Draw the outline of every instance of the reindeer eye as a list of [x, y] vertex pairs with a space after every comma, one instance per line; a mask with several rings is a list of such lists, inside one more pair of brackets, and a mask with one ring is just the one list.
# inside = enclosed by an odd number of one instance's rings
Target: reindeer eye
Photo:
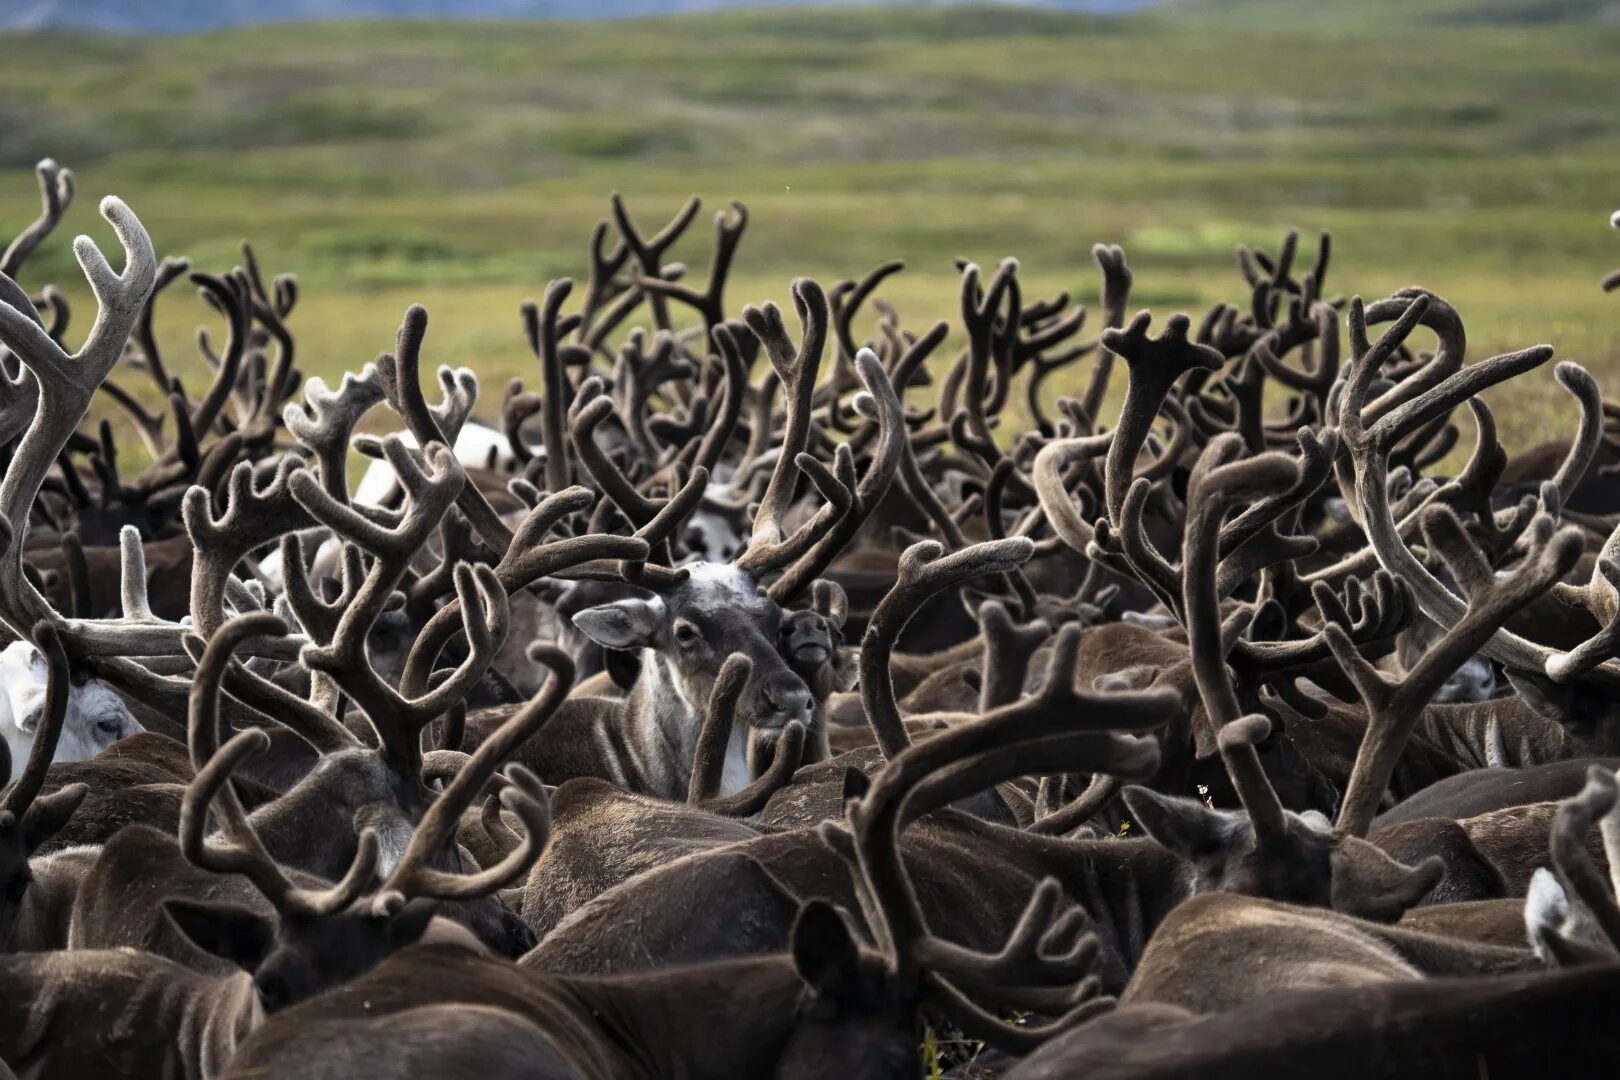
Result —
[[674, 629], [674, 635], [677, 642], [682, 645], [692, 645], [701, 639], [701, 633], [695, 625], [683, 620], [675, 622]]

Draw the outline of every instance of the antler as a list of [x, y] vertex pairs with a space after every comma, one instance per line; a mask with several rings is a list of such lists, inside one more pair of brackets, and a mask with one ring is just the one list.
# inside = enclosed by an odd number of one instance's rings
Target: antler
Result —
[[565, 652], [550, 646], [534, 645], [528, 651], [529, 660], [546, 665], [552, 672], [539, 692], [477, 748], [424, 815], [403, 855], [379, 890], [379, 906], [400, 905], [409, 897], [431, 897], [443, 900], [470, 900], [490, 895], [526, 875], [548, 841], [550, 825], [549, 801], [540, 780], [520, 764], [507, 768], [509, 784], [501, 794], [501, 803], [519, 818], [524, 827], [521, 843], [495, 864], [475, 874], [461, 875], [434, 869], [432, 864], [448, 858], [462, 815], [492, 779], [499, 765], [550, 718], [572, 687], [575, 666]]
[[41, 194], [42, 207], [40, 215], [12, 241], [0, 257], [0, 276], [14, 278], [22, 265], [46, 236], [56, 228], [71, 202], [75, 192], [74, 176], [70, 169], [60, 166], [53, 158], [44, 158], [37, 163], [36, 168]]
[[1486, 645], [1508, 617], [1525, 606], [1563, 577], [1580, 557], [1583, 546], [1580, 531], [1572, 527], [1553, 532], [1551, 518], [1543, 517], [1531, 527], [1533, 547], [1528, 557], [1502, 581], [1468, 539], [1460, 521], [1448, 507], [1430, 507], [1422, 523], [1430, 548], [1438, 552], [1470, 597], [1466, 612], [1399, 682], [1392, 682], [1357, 653], [1344, 629], [1333, 623], [1323, 628], [1336, 659], [1357, 688], [1369, 712], [1369, 728], [1356, 759], [1336, 825], [1341, 834], [1365, 837], [1395, 766], [1424, 707], [1461, 663]]
[[859, 663], [861, 701], [883, 756], [892, 759], [910, 745], [899, 710], [888, 665], [900, 633], [923, 605], [935, 595], [981, 575], [1009, 571], [1025, 563], [1035, 551], [1032, 541], [1019, 537], [973, 545], [946, 555], [941, 544], [929, 540], [910, 546], [900, 557], [895, 584], [874, 610], [861, 645]]
[[214, 499], [208, 490], [198, 485], [188, 490], [182, 503], [182, 517], [191, 538], [194, 552], [189, 609], [197, 632], [207, 638], [224, 623], [226, 594], [236, 567], [251, 551], [285, 534], [312, 527], [316, 522], [293, 492], [294, 478], [303, 475], [310, 485], [319, 487], [298, 458], [286, 454], [277, 461], [269, 483], [261, 488], [255, 484], [255, 464], [246, 461], [238, 463], [228, 478], [224, 513], [213, 514]]
[[1287, 831], [1283, 808], [1261, 766], [1255, 747], [1270, 732], [1269, 720], [1259, 715], [1241, 716], [1241, 708], [1227, 671], [1216, 579], [1221, 525], [1230, 508], [1297, 481], [1299, 464], [1285, 454], [1271, 452], [1235, 461], [1244, 448], [1240, 435], [1225, 434], [1212, 441], [1201, 456], [1189, 482], [1184, 544], [1183, 608], [1194, 677], [1206, 711], [1205, 741], [1215, 741], [1235, 788], [1250, 817], [1257, 846], [1280, 839]]
[[[1352, 352], [1352, 366], [1338, 403], [1339, 424], [1354, 467], [1353, 505], [1362, 520], [1371, 546], [1383, 567], [1410, 584], [1424, 613], [1442, 627], [1451, 627], [1463, 617], [1466, 605], [1424, 566], [1407, 546], [1394, 517], [1389, 496], [1388, 455], [1397, 442], [1422, 425], [1488, 387], [1541, 365], [1552, 356], [1551, 346], [1539, 346], [1472, 364], [1371, 419], [1374, 411], [1398, 391], [1392, 390], [1370, 406], [1365, 403], [1375, 374], [1432, 307], [1428, 294], [1418, 294], [1406, 303], [1404, 312], [1376, 343], [1369, 343], [1366, 330], [1367, 314], [1359, 297], [1351, 301], [1349, 322]], [[1553, 650], [1498, 628], [1478, 650], [1514, 669], [1549, 675], [1555, 667], [1566, 680], [1580, 674], [1611, 686], [1620, 685], [1620, 662], [1610, 660], [1588, 667], [1589, 654], [1560, 665]], [[1579, 390], [1583, 382], [1571, 372], [1571, 387]], [[1573, 466], [1560, 474], [1566, 481], [1578, 471]], [[1543, 501], [1558, 498], [1549, 484]]]
[[1125, 360], [1130, 373], [1126, 397], [1104, 467], [1106, 507], [1109, 521], [1118, 528], [1138, 454], [1152, 426], [1163, 401], [1176, 381], [1191, 370], [1218, 370], [1224, 360], [1216, 349], [1187, 340], [1191, 320], [1184, 314], [1173, 315], [1158, 338], [1150, 339], [1146, 334], [1152, 318], [1146, 311], [1138, 314], [1124, 331], [1110, 328], [1101, 335], [1105, 347]]
[[[856, 483], [849, 453], [835, 455], [839, 476], [837, 482], [838, 499], [829, 494], [829, 507], [838, 514], [823, 527], [819, 524], [825, 512], [819, 513], [803, 530], [815, 538], [813, 546], [791, 565], [769, 589], [770, 597], [782, 605], [791, 602], [837, 558], [890, 488], [905, 451], [906, 436], [900, 399], [876, 355], [870, 349], [862, 349], [855, 358], [857, 374], [871, 398], [857, 398], [857, 409], [871, 414], [879, 423], [880, 437], [864, 475]], [[822, 480], [816, 485], [828, 491]]]
[[719, 795], [729, 741], [736, 723], [736, 705], [752, 671], [752, 662], [743, 653], [729, 655], [716, 676], [695, 751], [688, 787], [687, 803], [714, 813], [729, 816], [747, 816], [760, 812], [774, 792], [784, 786], [800, 763], [806, 735], [804, 726], [797, 721], [788, 723], [776, 744], [772, 761], [763, 774], [740, 791], [728, 796]]
[[0, 516], [12, 527], [13, 541], [0, 556], [0, 616], [18, 635], [26, 636], [39, 619], [61, 620], [49, 603], [23, 575], [22, 538], [27, 532], [30, 513], [42, 482], [88, 410], [95, 391], [119, 359], [155, 279], [156, 259], [148, 234], [134, 213], [116, 197], [103, 199], [100, 212], [117, 233], [126, 255], [125, 272], [116, 275], [92, 240], [85, 235], [75, 239], [75, 253], [99, 305], [97, 319], [83, 347], [71, 356], [50, 338], [29, 304], [26, 312], [0, 297], [0, 339], [32, 373], [39, 386], [39, 404], [0, 484]]
[[[691, 196], [666, 225], [650, 238], [644, 238], [634, 224], [622, 197], [615, 191], [610, 198], [615, 224], [629, 252], [635, 256], [639, 271], [634, 287], [641, 287], [642, 279], [663, 278], [662, 259], [694, 219], [702, 204], [697, 196]], [[671, 326], [664, 297], [657, 292], [647, 291], [648, 301], [658, 329], [668, 330]]]
[[[238, 645], [263, 631], [263, 621], [252, 617], [231, 621], [210, 639], [200, 661], [189, 697], [189, 728], [195, 777], [183, 796], [179, 832], [181, 851], [191, 863], [215, 873], [242, 873], [282, 914], [328, 915], [349, 907], [372, 882], [378, 855], [377, 835], [369, 828], [361, 833], [353, 862], [340, 882], [325, 890], [303, 889], [293, 883], [259, 840], [228, 780], [233, 770], [251, 753], [262, 752], [270, 747], [269, 735], [255, 727], [238, 733], [216, 750], [221, 723], [219, 711], [221, 681]], [[214, 806], [225, 844], [204, 839], [209, 806]]]
[[[545, 541], [552, 528], [569, 515], [589, 510], [597, 497], [586, 488], [573, 487], [542, 499], [519, 524], [506, 551], [493, 569], [494, 579], [508, 597], [549, 576], [599, 560], [639, 561], [648, 558], [648, 542], [642, 538], [592, 534]], [[461, 600], [457, 598], [444, 605], [427, 621], [406, 661], [404, 684], [424, 687], [432, 665], [461, 625]]]
[[348, 503], [347, 460], [354, 428], [365, 413], [384, 400], [385, 390], [376, 364], [366, 364], [358, 376], [345, 372], [337, 391], [331, 391], [320, 377], [310, 378], [304, 387], [305, 405], [289, 404], [284, 411], [284, 421], [290, 433], [304, 446], [314, 452], [322, 486], [334, 499]]
[[748, 544], [733, 562], [739, 567], [758, 576], [785, 563], [803, 550], [800, 536], [783, 539], [785, 517], [792, 501], [803, 464], [800, 458], [810, 436], [813, 395], [828, 331], [828, 310], [821, 286], [803, 277], [792, 284], [795, 308], [804, 333], [796, 350], [788, 336], [779, 310], [768, 302], [763, 308], [745, 307], [744, 321], [762, 344], [781, 382], [788, 421], [774, 470], [758, 510]]
[[507, 595], [489, 566], [455, 568], [455, 589], [469, 643], [468, 657], [451, 676], [432, 690], [403, 683], [398, 691], [381, 680], [366, 657], [366, 638], [414, 559], [464, 485], [467, 477], [448, 446], [435, 442], [424, 449], [422, 470], [398, 436], [389, 436], [381, 446], [407, 494], [407, 509], [398, 527], [386, 528], [333, 498], [307, 471], [294, 471], [288, 481], [294, 497], [314, 519], [369, 552], [372, 566], [333, 626], [315, 599], [295, 540], [283, 549], [288, 599], [302, 624], [317, 640], [303, 649], [303, 662], [312, 670], [325, 674], [354, 700], [376, 731], [385, 757], [405, 776], [416, 776], [421, 766], [420, 732], [482, 677], [507, 631]]
[[942, 732], [897, 754], [874, 779], [864, 797], [847, 805], [848, 825], [854, 844], [843, 842], [833, 825], [822, 826], [823, 839], [858, 866], [862, 888], [858, 891], [872, 931], [898, 982], [919, 987], [973, 1034], [1010, 1049], [1026, 1050], [1096, 1010], [1089, 1001], [1048, 1027], [1020, 1028], [998, 1021], [953, 984], [958, 978], [993, 997], [1006, 981], [1012, 991], [1074, 982], [1089, 966], [1092, 946], [1081, 940], [1062, 953], [1058, 941], [1079, 927], [1078, 919], [1054, 913], [1059, 898], [1052, 885], [1041, 883], [1005, 948], [996, 954], [975, 953], [929, 935], [917, 896], [900, 857], [898, 839], [904, 824], [969, 792], [1019, 775], [1086, 770], [1136, 777], [1148, 775], [1159, 763], [1156, 743], [1119, 734], [1158, 728], [1176, 707], [1174, 695], [1165, 691], [1095, 696], [1073, 690], [1079, 629], [1071, 623], [1059, 634], [1045, 684], [1035, 697], [989, 712], [980, 719]]
[[[477, 397], [478, 385], [475, 375], [466, 367], [454, 370], [442, 365], [437, 372], [444, 400], [438, 408], [430, 408], [422, 394], [419, 373], [420, 351], [427, 330], [428, 314], [419, 304], [409, 307], [398, 332], [395, 352], [382, 354], [377, 361], [383, 391], [392, 409], [403, 419], [420, 447], [437, 444], [453, 449], [462, 426], [470, 414]], [[512, 534], [475, 484], [463, 484], [456, 497], [456, 504], [486, 542], [498, 548], [509, 542]]]
[[[707, 283], [702, 290], [669, 279], [660, 274], [656, 266], [650, 267], [643, 260], [641, 273], [637, 274], [635, 282], [650, 298], [665, 297], [679, 301], [696, 310], [703, 319], [705, 332], [712, 338], [714, 329], [724, 322], [724, 291], [735, 255], [748, 222], [748, 213], [742, 203], [733, 201], [729, 208], [715, 215], [716, 244]], [[624, 234], [634, 250], [637, 242], [630, 240], [633, 230]], [[640, 262], [644, 251], [638, 249], [636, 253]], [[621, 232], [625, 227], [627, 218], [620, 221]]]

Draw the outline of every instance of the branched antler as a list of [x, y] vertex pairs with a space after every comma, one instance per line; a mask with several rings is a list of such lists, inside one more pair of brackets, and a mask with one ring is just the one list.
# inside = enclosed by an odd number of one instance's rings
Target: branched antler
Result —
[[[99, 305], [98, 317], [83, 347], [71, 356], [49, 336], [26, 297], [22, 309], [0, 295], [0, 341], [19, 357], [38, 385], [38, 405], [0, 483], [0, 514], [12, 532], [0, 559], [0, 616], [19, 636], [26, 636], [40, 618], [62, 624], [61, 617], [23, 573], [22, 549], [33, 505], [44, 479], [89, 409], [95, 391], [118, 360], [155, 280], [156, 262], [150, 239], [140, 221], [121, 201], [110, 196], [101, 203], [102, 216], [112, 224], [127, 255], [124, 273], [116, 275], [88, 236], [75, 240], [75, 252]], [[91, 641], [84, 625], [68, 628], [67, 639], [78, 651], [119, 651], [136, 656], [177, 653], [179, 636], [140, 627], [107, 627], [111, 632]]]

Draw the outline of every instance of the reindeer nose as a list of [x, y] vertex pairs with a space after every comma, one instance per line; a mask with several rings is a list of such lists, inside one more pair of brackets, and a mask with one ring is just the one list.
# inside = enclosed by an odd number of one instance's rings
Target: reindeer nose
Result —
[[767, 682], [762, 689], [763, 698], [772, 711], [783, 714], [798, 715], [808, 712], [811, 701], [809, 690], [799, 680]]

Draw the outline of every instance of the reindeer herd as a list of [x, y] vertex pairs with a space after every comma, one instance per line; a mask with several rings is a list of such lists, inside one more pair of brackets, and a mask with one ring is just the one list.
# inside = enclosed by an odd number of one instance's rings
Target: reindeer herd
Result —
[[[989, 273], [962, 262], [960, 321], [909, 328], [880, 294], [899, 262], [830, 288], [795, 280], [791, 311], [729, 304], [727, 282], [749, 219], [739, 203], [720, 213], [706, 279], [668, 257], [699, 203], [648, 233], [618, 198], [591, 238], [585, 288], [558, 280], [521, 310], [539, 388], [513, 383], [487, 426], [472, 371], [442, 367], [423, 392], [428, 313], [408, 310], [393, 350], [332, 386], [298, 371], [295, 278], [263, 275], [253, 254], [218, 277], [156, 254], [141, 221], [116, 197], [100, 204], [124, 251], [118, 272], [87, 236], [74, 245], [97, 308], [87, 319], [54, 287], [30, 295], [15, 279], [71, 208], [72, 173], [42, 161], [40, 214], [0, 255], [0, 611], [10, 643], [0, 655], [0, 1073], [26, 1077], [695, 1077], [1481, 1077], [1606, 1075], [1620, 1053], [1620, 418], [1587, 372], [1543, 345], [1469, 363], [1460, 313], [1420, 288], [1370, 302], [1328, 293], [1329, 238], [1305, 269], [1292, 233], [1274, 254], [1240, 249], [1241, 293], [1201, 317], [1130, 315], [1132, 273], [1120, 248], [1099, 246], [1101, 332], [1069, 296], [1025, 297], [1014, 260]], [[1574, 400], [1574, 435], [1509, 458], [1483, 390], [1551, 376]], [[153, 306], [185, 277], [224, 327], [198, 330], [200, 395], [164, 363]]]

